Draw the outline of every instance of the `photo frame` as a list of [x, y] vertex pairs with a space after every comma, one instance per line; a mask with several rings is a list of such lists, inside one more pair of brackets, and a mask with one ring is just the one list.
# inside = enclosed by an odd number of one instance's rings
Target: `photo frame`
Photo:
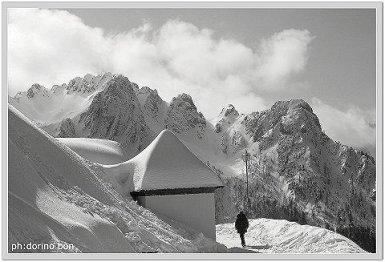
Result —
[[[2, 135], [3, 140], [2, 155], [3, 162], [2, 169], [3, 173], [2, 184], [3, 223], [2, 224], [3, 232], [8, 232], [9, 226], [9, 221], [11, 220], [9, 208], [11, 199], [10, 196], [10, 169], [9, 169], [11, 154], [9, 141], [10, 125], [18, 121], [13, 120], [5, 106], [10, 104], [10, 98], [16, 94], [10, 92], [10, 73], [17, 67], [10, 67], [10, 33], [9, 28], [10, 20], [10, 10], [15, 9], [34, 8], [46, 10], [86, 10], [91, 9], [100, 11], [107, 10], [173, 10], [176, 12], [183, 9], [186, 14], [190, 10], [198, 10], [202, 11], [213, 10], [248, 10], [250, 13], [253, 10], [277, 10], [286, 11], [300, 10], [305, 13], [308, 11], [334, 10], [337, 14], [341, 10], [371, 10], [375, 12], [375, 30], [375, 39], [372, 39], [372, 44], [375, 45], [375, 61], [368, 61], [375, 64], [375, 72], [369, 72], [368, 75], [372, 76], [371, 80], [375, 83], [375, 101], [371, 101], [375, 104], [374, 120], [375, 138], [374, 150], [375, 154], [375, 189], [374, 193], [376, 210], [375, 211], [375, 252], [371, 253], [356, 253], [352, 254], [344, 253], [330, 253], [326, 252], [318, 253], [299, 253], [293, 252], [285, 253], [260, 253], [238, 252], [234, 253], [229, 251], [223, 253], [215, 252], [211, 253], [205, 252], [201, 253], [163, 252], [157, 253], [152, 249], [147, 253], [119, 252], [107, 252], [109, 251], [82, 253], [40, 253], [36, 252], [28, 253], [14, 253], [10, 252], [8, 233], [3, 235], [2, 258], [7, 259], [75, 259], [151, 259], [159, 260], [168, 259], [196, 259], [225, 260], [229, 259], [233, 260], [264, 259], [296, 259], [300, 260], [304, 259], [308, 260], [313, 259], [347, 259], [352, 260], [365, 259], [377, 260], [383, 258], [383, 167], [382, 161], [383, 157], [383, 55], [383, 6], [381, 2], [109, 2], [2, 2], [2, 52], [3, 56], [2, 63], [2, 81], [3, 85], [2, 94], [3, 104], [2, 117], [3, 130], [8, 130]], [[176, 185], [172, 190], [163, 188], [158, 184], [159, 188], [146, 188], [144, 185], [132, 193], [133, 200], [137, 201], [141, 207], [139, 208], [140, 212], [147, 212], [142, 209], [147, 207], [156, 212], [155, 208], [164, 205], [165, 210], [167, 203], [180, 201], [181, 209], [187, 205], [186, 210], [182, 209], [189, 217], [195, 215], [202, 218], [207, 213], [198, 214], [189, 207], [197, 205], [192, 198], [181, 200], [172, 197], [180, 194]], [[220, 187], [212, 181], [209, 187], [207, 184], [194, 184], [189, 180], [180, 184], [192, 183], [188, 189], [183, 188], [183, 194], [193, 194], [197, 195], [196, 192], [203, 195], [213, 193], [216, 188]], [[214, 203], [214, 198], [201, 199], [195, 200], [200, 203]], [[189, 166], [195, 159], [186, 157], [186, 161], [182, 166]], [[159, 138], [159, 141], [175, 139], [166, 134]], [[154, 195], [157, 196], [161, 195], [170, 197], [165, 200], [150, 198]], [[76, 152], [75, 148], [71, 148], [70, 142], [58, 140]], [[202, 30], [204, 36], [210, 36], [216, 33]], [[136, 33], [141, 34], [141, 29], [144, 32], [149, 29], [143, 25]], [[208, 159], [205, 163], [212, 169], [216, 168]], [[242, 53], [240, 60], [233, 60], [237, 63], [243, 59], [248, 59], [248, 57]], [[248, 171], [247, 161], [244, 156], [239, 162], [246, 161], [246, 175]], [[219, 59], [213, 58], [214, 63], [226, 63]], [[221, 74], [222, 70], [226, 73], [227, 67], [223, 66], [218, 72]], [[220, 35], [216, 40], [221, 44], [221, 40], [226, 39], [225, 35], [222, 39]], [[187, 148], [191, 149], [196, 156], [197, 154], [192, 148], [191, 144], [187, 144]], [[185, 154], [184, 148], [179, 150], [177, 154]], [[238, 16], [230, 18], [236, 24]], [[241, 64], [239, 68], [244, 69], [249, 65]], [[154, 170], [160, 170], [159, 166], [154, 163]], [[161, 142], [153, 147], [163, 148]], [[206, 178], [202, 175], [202, 181], [209, 183]], [[153, 153], [149, 152], [146, 159], [151, 157]], [[169, 166], [173, 165], [173, 159], [170, 159]], [[344, 35], [339, 37], [349, 38], [349, 35]], [[233, 44], [232, 40], [223, 44]], [[224, 59], [232, 59], [231, 54]], [[192, 60], [182, 60], [182, 64]], [[166, 183], [172, 183], [171, 177]], [[308, 20], [304, 19], [305, 28]], [[153, 206], [154, 210], [149, 207], [151, 202]], [[201, 26], [210, 28], [209, 24]], [[238, 52], [249, 52], [242, 49]], [[168, 151], [163, 152], [165, 158]], [[143, 38], [154, 36], [144, 35]], [[152, 46], [147, 50], [153, 51]], [[242, 38], [240, 32], [237, 37]], [[197, 40], [210, 41], [205, 39], [199, 39]], [[99, 37], [94, 39], [99, 42]], [[205, 73], [199, 70], [195, 72]], [[206, 208], [210, 211], [210, 205]], [[168, 214], [172, 214], [171, 208]], [[96, 24], [95, 20], [89, 19]], [[222, 28], [222, 33], [226, 31]], [[139, 41], [139, 45], [144, 43]], [[197, 45], [202, 43], [197, 41]], [[206, 107], [214, 106], [214, 101], [212, 105]], [[144, 151], [142, 147], [139, 151]], [[86, 189], [82, 188], [78, 192]], [[35, 118], [34, 123], [38, 122]], [[296, 69], [290, 69], [295, 72]], [[120, 81], [115, 84], [119, 85]], [[109, 14], [113, 16], [113, 12]], [[248, 30], [245, 34], [249, 34]], [[93, 29], [96, 31], [100, 29]]]

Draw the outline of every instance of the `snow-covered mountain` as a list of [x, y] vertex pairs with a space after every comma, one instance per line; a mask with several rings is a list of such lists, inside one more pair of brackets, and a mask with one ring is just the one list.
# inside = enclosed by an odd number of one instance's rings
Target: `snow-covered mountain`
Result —
[[[239, 145], [238, 141], [246, 141], [244, 148], [248, 148], [252, 156], [250, 166], [249, 184], [251, 204], [249, 213], [253, 217], [284, 218], [304, 224], [310, 224], [335, 229], [343, 234], [348, 236], [365, 248], [372, 251], [375, 239], [375, 203], [373, 196], [375, 185], [375, 161], [371, 156], [363, 152], [343, 145], [330, 139], [322, 130], [318, 118], [307, 103], [302, 100], [276, 102], [271, 109], [233, 118], [236, 113], [225, 116], [216, 124], [216, 131], [220, 133], [227, 132], [230, 148], [234, 149]], [[244, 176], [224, 180], [231, 192], [219, 196], [224, 199], [217, 202], [237, 202], [237, 206], [247, 206], [245, 180]], [[230, 120], [222, 121], [229, 116]]]
[[[370, 155], [332, 140], [324, 133], [317, 117], [308, 103], [299, 99], [277, 102], [268, 110], [246, 114], [239, 114], [233, 105], [226, 106], [214, 120], [208, 121], [195, 105], [191, 96], [184, 94], [178, 95], [168, 103], [162, 100], [157, 91], [147, 87], [139, 87], [123, 76], [106, 73], [95, 77], [88, 75], [82, 78], [76, 78], [69, 83], [54, 87], [50, 90], [34, 84], [27, 92], [21, 93], [10, 99], [10, 103], [52, 135], [58, 137], [82, 137], [105, 138], [116, 141], [124, 147], [126, 160], [142, 151], [164, 128], [171, 129], [198, 157], [222, 177], [226, 187], [218, 192], [216, 198], [217, 222], [232, 221], [238, 209], [246, 205], [244, 165], [241, 156], [246, 148], [251, 154], [250, 170], [250, 216], [255, 217], [283, 218], [308, 224], [331, 228], [337, 227], [337, 231], [352, 239], [368, 250], [373, 250], [375, 225], [375, 202], [373, 193], [375, 188], [375, 160]], [[49, 101], [62, 101], [57, 103]]]
[[9, 97], [9, 102], [25, 114], [30, 119], [40, 124], [45, 125], [54, 123], [61, 120], [75, 116], [89, 106], [96, 92], [105, 89], [106, 83], [112, 79], [112, 73], [104, 73], [97, 76], [93, 76], [88, 74], [82, 78], [78, 77], [72, 80], [67, 84], [55, 85], [50, 89], [47, 88], [38, 84], [33, 84], [27, 91], [18, 93], [13, 97]]

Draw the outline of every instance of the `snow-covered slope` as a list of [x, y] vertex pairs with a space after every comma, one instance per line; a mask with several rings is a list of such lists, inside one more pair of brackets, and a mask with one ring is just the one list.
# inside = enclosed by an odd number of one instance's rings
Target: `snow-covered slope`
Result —
[[25, 114], [30, 119], [42, 125], [46, 125], [58, 122], [66, 118], [70, 118], [75, 116], [86, 109], [90, 104], [96, 93], [104, 89], [107, 82], [112, 79], [112, 73], [105, 73], [95, 76], [88, 74], [82, 78], [78, 77], [70, 81], [68, 84], [56, 85], [50, 89], [46, 89], [45, 87], [38, 84], [33, 84], [26, 92], [20, 92], [13, 97], [9, 97], [9, 103]]
[[242, 248], [240, 241], [239, 235], [234, 227], [234, 223], [220, 224], [216, 226], [217, 241], [225, 245], [231, 250], [239, 252], [244, 252], [251, 251], [259, 253], [332, 253], [365, 253], [365, 251], [348, 238], [329, 230], [317, 227], [306, 225], [300, 225], [294, 222], [290, 222], [285, 220], [278, 220], [261, 218], [249, 220], [249, 227], [245, 237], [246, 243], [246, 247]]
[[81, 156], [86, 159], [91, 161], [95, 163], [106, 164], [115, 164], [120, 163], [124, 161], [124, 154], [120, 146], [117, 142], [105, 139], [83, 138], [58, 138], [59, 141], [67, 146]]
[[[226, 251], [224, 247], [205, 237], [200, 233], [176, 224], [172, 226], [160, 219], [154, 214], [123, 197], [112, 189], [111, 185], [100, 179], [97, 169], [59, 141], [40, 130], [17, 110], [9, 106], [9, 153], [8, 172], [9, 188], [8, 194], [9, 202], [8, 232], [10, 252], [12, 243], [64, 243], [73, 244], [72, 250], [35, 250], [35, 252], [191, 252], [217, 252]], [[29, 250], [13, 250], [13, 252], [26, 252]]]

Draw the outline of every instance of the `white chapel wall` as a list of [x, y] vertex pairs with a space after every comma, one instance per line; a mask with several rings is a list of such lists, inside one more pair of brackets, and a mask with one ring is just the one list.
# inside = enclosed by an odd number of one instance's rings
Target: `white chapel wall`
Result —
[[139, 203], [145, 207], [151, 210], [183, 223], [198, 231], [203, 233], [206, 236], [215, 239], [215, 206], [214, 193], [202, 193], [200, 194], [192, 194], [170, 195], [159, 195], [140, 197]]

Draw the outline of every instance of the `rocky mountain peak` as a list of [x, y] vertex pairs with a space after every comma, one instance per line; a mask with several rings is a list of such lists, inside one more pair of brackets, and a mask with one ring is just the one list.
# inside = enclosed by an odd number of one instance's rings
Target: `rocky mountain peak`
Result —
[[179, 95], [178, 96], [173, 98], [170, 104], [170, 106], [182, 106], [187, 108], [191, 108], [193, 110], [197, 110], [192, 98], [190, 95], [183, 93]]
[[92, 80], [95, 76], [91, 74], [87, 73], [89, 74], [87, 74], [82, 78], [87, 82], [91, 82]]
[[147, 94], [152, 93], [156, 93], [157, 95], [157, 91], [156, 89], [152, 89], [147, 86], [144, 86], [140, 88], [140, 92], [143, 93], [149, 93]]
[[98, 110], [98, 114], [97, 116], [101, 117], [105, 116], [111, 117], [123, 115], [126, 115], [126, 111], [130, 112], [134, 110], [140, 110], [139, 102], [133, 90], [134, 84], [130, 82], [128, 78], [121, 75], [114, 75], [110, 81], [108, 81], [104, 90], [97, 94], [93, 100], [88, 110], [89, 111]]
[[35, 83], [29, 88], [27, 92], [27, 96], [28, 98], [32, 98], [37, 95], [48, 96], [49, 96], [49, 93], [47, 89], [43, 86], [39, 84]]
[[248, 134], [252, 136], [254, 141], [259, 141], [264, 136], [269, 136], [273, 134], [278, 134], [278, 133], [286, 135], [291, 134], [300, 133], [304, 134], [308, 132], [308, 136], [313, 135], [321, 136], [322, 130], [318, 117], [314, 114], [312, 109], [308, 103], [301, 99], [293, 99], [288, 101], [278, 101], [270, 109], [259, 112], [253, 112], [245, 117], [242, 122], [244, 125]]
[[239, 115], [238, 111], [235, 108], [232, 104], [230, 104], [228, 105], [221, 110], [220, 116], [225, 117], [231, 116], [236, 117], [240, 116]]
[[311, 132], [321, 133], [322, 129], [318, 118], [313, 112], [313, 111], [309, 104], [301, 99], [296, 99], [288, 101], [286, 114], [282, 118], [282, 124], [287, 127], [291, 130], [295, 130], [299, 131], [303, 133], [307, 131], [313, 131]]
[[118, 98], [123, 99], [132, 98], [133, 100], [134, 93], [133, 86], [132, 84], [127, 77], [125, 77], [122, 75], [116, 75], [107, 83], [106, 88], [100, 93], [100, 97], [102, 95], [104, 96]]
[[173, 98], [170, 104], [165, 121], [166, 128], [170, 129], [177, 133], [182, 133], [194, 129], [198, 138], [202, 138], [204, 130], [206, 126], [206, 121], [202, 113], [197, 111], [196, 107], [191, 96], [187, 94], [183, 93]]
[[66, 89], [66, 84], [61, 84], [63, 85], [56, 85], [52, 86], [51, 91], [54, 95], [55, 94], [63, 91]]
[[313, 111], [311, 107], [307, 102], [302, 99], [290, 99], [292, 100], [284, 101], [278, 101], [272, 106], [271, 110], [286, 110], [293, 109], [291, 110], [298, 109], [302, 109], [307, 111], [311, 113], [313, 113]]
[[235, 108], [232, 104], [229, 104], [221, 110], [219, 116], [214, 119], [213, 122], [215, 129], [215, 133], [219, 133], [227, 129], [228, 128], [238, 119], [239, 115], [238, 111]]
[[158, 100], [158, 97], [160, 100], [160, 98], [156, 89], [152, 89], [146, 86], [144, 86], [142, 87], [134, 90], [138, 98], [140, 103], [142, 106], [149, 100]]
[[127, 155], [134, 155], [141, 151], [144, 147], [148, 145], [153, 136], [144, 119], [140, 104], [135, 94], [134, 89], [136, 85], [130, 82], [127, 77], [120, 75], [116, 75], [106, 84], [106, 88], [95, 96], [91, 104], [87, 110], [80, 115], [80, 121], [88, 131], [89, 137], [110, 139], [119, 142], [127, 151]]
[[97, 90], [102, 90], [105, 86], [107, 82], [113, 78], [113, 76], [111, 73], [107, 72], [108, 73], [103, 73], [96, 76], [95, 76], [91, 74], [87, 74], [83, 77], [76, 77], [69, 82], [67, 86], [66, 84], [67, 93], [73, 93], [88, 94], [92, 93]]

